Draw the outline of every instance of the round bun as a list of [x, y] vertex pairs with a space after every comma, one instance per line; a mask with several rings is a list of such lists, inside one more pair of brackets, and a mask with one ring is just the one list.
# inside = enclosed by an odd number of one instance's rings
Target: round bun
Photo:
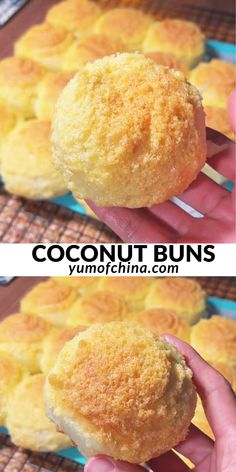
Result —
[[13, 130], [13, 129], [17, 124], [20, 121], [21, 117], [19, 113], [5, 101], [4, 100], [0, 98], [0, 124], [1, 122], [0, 131], [0, 172], [1, 170], [1, 150], [2, 144], [3, 144], [8, 133]]
[[160, 336], [163, 334], [168, 333], [177, 337], [189, 343], [190, 335], [190, 326], [188, 322], [183, 318], [178, 315], [175, 311], [159, 308], [152, 308], [137, 312], [135, 312], [130, 314], [130, 319], [135, 322], [150, 330], [157, 335]]
[[133, 463], [141, 463], [166, 452], [185, 439], [196, 404], [196, 393], [192, 381], [192, 375], [183, 358], [173, 347], [147, 330], [135, 324], [126, 322], [115, 322], [90, 327], [65, 345], [58, 357], [55, 367], [50, 371], [45, 387], [46, 410], [49, 417], [75, 442], [82, 454], [88, 457], [101, 453]]
[[16, 386], [27, 374], [27, 370], [24, 365], [17, 361], [16, 358], [5, 352], [0, 351], [0, 426], [3, 426], [5, 423], [7, 413], [8, 403], [10, 402], [13, 390]]
[[204, 109], [206, 116], [206, 126], [207, 126], [218, 131], [226, 136], [232, 140], [235, 140], [235, 134], [231, 128], [229, 120], [229, 117], [228, 110], [223, 108], [212, 106], [205, 106]]
[[165, 201], [170, 197], [181, 193], [197, 176], [205, 161], [206, 151], [204, 114], [198, 92], [185, 81], [184, 77], [180, 72], [157, 65], [149, 59], [138, 53], [123, 53], [115, 56], [105, 57], [87, 65], [73, 78], [63, 91], [57, 104], [54, 116], [52, 141], [55, 163], [62, 173], [70, 189], [77, 198], [90, 199], [100, 206], [144, 207]]
[[193, 327], [191, 331], [191, 344], [208, 362], [220, 362], [236, 368], [236, 321], [220, 316], [214, 315], [208, 320], [202, 320]]
[[136, 308], [142, 308], [144, 305], [144, 301], [150, 287], [154, 283], [155, 279], [151, 277], [141, 277], [143, 276], [135, 277], [130, 276], [128, 277], [124, 276], [114, 277], [102, 277], [100, 283], [100, 288], [104, 290], [108, 290], [121, 296], [131, 307]]
[[64, 88], [74, 75], [73, 73], [58, 73], [50, 72], [45, 77], [40, 83], [37, 89], [37, 96], [34, 105], [35, 113], [38, 119], [47, 121], [52, 120], [53, 115], [54, 111], [55, 105], [61, 93]]
[[206, 308], [206, 295], [204, 291], [196, 281], [182, 277], [166, 277], [157, 279], [155, 284], [152, 285], [146, 298], [145, 303], [146, 308], [151, 308], [158, 307], [173, 310], [187, 320], [189, 324], [195, 324], [203, 315]]
[[189, 67], [194, 66], [202, 57], [205, 51], [205, 37], [199, 28], [195, 23], [178, 19], [171, 19], [169, 18], [162, 21], [153, 23], [149, 28], [143, 43], [143, 52], [159, 51], [173, 54], [179, 60]]
[[109, 10], [101, 15], [97, 21], [94, 28], [96, 32], [105, 34], [111, 38], [118, 38], [122, 40], [128, 50], [136, 50], [139, 46], [140, 48], [146, 32], [149, 26], [152, 22], [152, 18], [138, 10], [130, 8], [115, 8]]
[[46, 374], [54, 367], [57, 357], [59, 353], [65, 344], [67, 342], [74, 338], [75, 334], [76, 335], [84, 329], [84, 327], [75, 327], [77, 328], [54, 329], [46, 338], [43, 345], [43, 349], [42, 354], [40, 360], [40, 367], [42, 372]]
[[126, 304], [122, 297], [111, 291], [103, 290], [90, 293], [79, 300], [75, 306], [74, 309], [67, 322], [68, 326], [76, 326], [80, 325], [84, 326], [88, 326], [95, 323], [105, 323], [113, 321], [119, 321], [123, 320], [125, 315], [127, 311]]
[[189, 71], [187, 67], [172, 54], [157, 51], [153, 51], [153, 52], [146, 53], [145, 56], [146, 57], [154, 61], [156, 64], [161, 65], [168, 67], [172, 69], [175, 69], [183, 73], [186, 78], [188, 77], [189, 73]]
[[71, 287], [75, 289], [82, 295], [92, 290], [95, 290], [98, 285], [101, 278], [100, 277], [90, 276], [75, 276], [71, 277], [67, 276], [62, 276], [58, 277], [52, 277], [52, 278], [56, 283]]
[[62, 1], [57, 4], [52, 6], [48, 11], [46, 18], [46, 21], [56, 27], [62, 28], [66, 30], [79, 36], [86, 33], [92, 29], [93, 24], [98, 17], [101, 11], [100, 7], [93, 2], [86, 0], [65, 0], [67, 1]]
[[43, 393], [45, 378], [41, 373], [24, 379], [15, 389], [9, 406], [6, 424], [11, 437], [12, 442], [17, 446], [29, 449], [35, 451], [45, 452], [63, 449], [71, 444], [68, 438], [63, 434], [57, 431], [52, 422], [46, 417], [44, 404]]
[[29, 313], [33, 315], [37, 315], [49, 321], [54, 325], [59, 326], [65, 326], [68, 318], [72, 311], [75, 303], [79, 296], [77, 292], [72, 287], [60, 284], [58, 284], [53, 278], [46, 281], [39, 283], [24, 296], [21, 301], [21, 311]]
[[35, 120], [29, 120], [21, 123], [8, 135], [1, 148], [1, 165], [2, 175], [6, 189], [10, 192], [23, 197], [34, 199], [48, 199], [66, 193], [66, 187], [62, 177], [54, 167], [52, 160], [51, 153], [50, 139], [51, 127], [50, 122]]
[[42, 350], [43, 339], [47, 336], [52, 328], [51, 324], [40, 318], [23, 313], [16, 313], [5, 318], [0, 324], [0, 350], [11, 354], [28, 369], [31, 373], [35, 373], [39, 372], [39, 361]]
[[66, 51], [73, 41], [73, 37], [66, 31], [55, 27], [47, 23], [41, 23], [33, 26], [24, 33], [16, 42], [14, 51], [17, 56], [33, 59], [42, 65], [48, 68], [56, 71], [60, 70], [63, 57]]
[[213, 106], [223, 108], [227, 107], [228, 98], [231, 92], [235, 89], [236, 85], [235, 79], [236, 65], [219, 59], [213, 59], [208, 63], [200, 63], [195, 69], [191, 71], [190, 78], [190, 82], [199, 89], [203, 98], [203, 104], [206, 106]]
[[36, 94], [36, 88], [38, 84], [42, 79], [45, 73], [44, 69], [41, 66], [29, 59], [17, 57], [9, 57], [0, 61], [0, 97], [7, 101], [14, 108], [21, 113], [24, 118], [30, 118], [34, 116], [34, 107], [33, 107]]
[[78, 43], [73, 43], [65, 55], [62, 66], [65, 71], [76, 71], [85, 65], [89, 62], [93, 62], [98, 59], [107, 56], [120, 52], [124, 51], [124, 45], [119, 39], [110, 37], [102, 34], [93, 34], [88, 36], [87, 36]]
[[221, 362], [213, 361], [215, 362], [211, 362], [211, 364], [215, 369], [219, 371], [221, 375], [223, 375], [225, 379], [229, 382], [235, 394], [236, 394], [236, 369], [235, 369], [229, 365], [227, 365]]

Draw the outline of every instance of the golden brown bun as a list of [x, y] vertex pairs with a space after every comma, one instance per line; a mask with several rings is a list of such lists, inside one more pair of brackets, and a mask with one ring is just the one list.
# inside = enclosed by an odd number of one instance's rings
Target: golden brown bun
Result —
[[174, 311], [188, 321], [189, 324], [195, 324], [201, 317], [203, 315], [206, 308], [206, 295], [204, 291], [196, 281], [182, 277], [165, 277], [157, 279], [155, 284], [152, 285], [146, 298], [145, 303], [146, 308], [152, 308], [156, 307], [169, 309]]
[[19, 382], [27, 375], [28, 371], [22, 363], [18, 362], [16, 358], [7, 353], [0, 350], [0, 426], [3, 426], [5, 423], [8, 405], [11, 399], [12, 394], [14, 389]]
[[65, 326], [69, 315], [71, 314], [74, 305], [79, 296], [75, 289], [69, 286], [58, 284], [53, 278], [46, 281], [39, 283], [22, 298], [20, 307], [21, 311], [40, 316], [53, 324], [57, 326]]
[[57, 103], [54, 116], [52, 137], [54, 160], [76, 198], [90, 199], [100, 206], [122, 206], [131, 208], [148, 206], [165, 201], [172, 196], [181, 193], [197, 176], [205, 161], [206, 153], [204, 114], [198, 92], [187, 83], [180, 72], [154, 64], [151, 60], [138, 53], [123, 53], [104, 58], [88, 64], [73, 78], [63, 91]]
[[214, 315], [208, 320], [202, 320], [193, 327], [191, 331], [191, 344], [208, 362], [219, 362], [230, 366], [236, 369], [236, 321], [220, 316]]
[[220, 374], [224, 376], [225, 378], [230, 384], [235, 394], [236, 394], [236, 370], [232, 367], [223, 363], [218, 361], [213, 361], [215, 362], [211, 362], [211, 364], [214, 368], [220, 372]]
[[37, 95], [34, 106], [35, 114], [38, 119], [47, 121], [52, 120], [53, 115], [54, 111], [55, 105], [61, 93], [64, 88], [74, 75], [73, 73], [60, 73], [50, 72], [45, 77], [40, 83], [37, 89]]
[[152, 60], [157, 64], [165, 66], [170, 68], [175, 69], [183, 73], [186, 78], [189, 76], [189, 71], [187, 67], [173, 55], [168, 53], [158, 52], [160, 51], [153, 51], [155, 52], [150, 52], [145, 54], [145, 58], [146, 57]]
[[114, 54], [115, 53], [124, 51], [124, 45], [119, 39], [110, 37], [102, 34], [93, 34], [88, 36], [87, 36], [78, 43], [74, 42], [65, 55], [62, 66], [65, 71], [76, 71], [82, 67], [89, 62], [93, 62], [97, 59]]
[[171, 53], [179, 60], [189, 67], [194, 66], [202, 57], [205, 51], [205, 37], [204, 35], [196, 24], [191, 22], [178, 19], [167, 18], [165, 20], [153, 23], [150, 27], [143, 42], [143, 46], [142, 48], [144, 52], [160, 51], [166, 53]]
[[59, 284], [61, 284], [67, 286], [72, 287], [77, 290], [79, 294], [83, 295], [87, 293], [96, 289], [100, 282], [101, 277], [89, 276], [75, 276], [71, 277], [67, 276], [63, 277], [64, 276], [56, 277], [56, 276], [51, 278], [54, 280]]
[[38, 64], [29, 59], [17, 57], [9, 57], [0, 61], [0, 97], [7, 101], [14, 108], [21, 113], [24, 118], [30, 118], [34, 116], [34, 102], [36, 94], [36, 88], [39, 82], [41, 81], [45, 74], [45, 70]]
[[151, 277], [144, 277], [140, 276], [136, 277], [128, 276], [110, 277], [101, 277], [100, 282], [100, 288], [103, 290], [107, 290], [111, 291], [124, 298], [127, 303], [134, 308], [142, 308], [144, 305], [144, 301], [150, 287], [155, 281], [155, 279]]
[[236, 85], [235, 80], [236, 67], [235, 65], [219, 59], [213, 59], [208, 63], [200, 63], [195, 69], [191, 71], [190, 78], [190, 82], [199, 89], [203, 98], [203, 104], [206, 106], [211, 106], [223, 108], [226, 108], [229, 95], [234, 89]]
[[130, 319], [155, 333], [156, 335], [160, 336], [163, 334], [168, 333], [173, 335], [189, 343], [190, 335], [190, 326], [188, 322], [183, 318], [178, 315], [175, 311], [159, 308], [151, 308], [139, 312], [135, 312], [130, 314]]
[[0, 98], [0, 124], [1, 122], [0, 131], [0, 172], [1, 170], [1, 148], [4, 141], [9, 132], [18, 124], [21, 118], [21, 117], [20, 113], [15, 110], [11, 105], [4, 100]]
[[100, 7], [93, 2], [86, 0], [65, 0], [67, 1], [62, 1], [57, 4], [52, 6], [48, 11], [46, 18], [46, 21], [56, 27], [62, 28], [70, 32], [75, 34], [80, 37], [81, 34], [84, 34], [91, 30], [101, 11]]
[[24, 379], [15, 389], [13, 396], [9, 405], [6, 424], [10, 434], [12, 442], [16, 445], [25, 448], [35, 451], [39, 451], [43, 452], [59, 450], [71, 445], [70, 440], [62, 433], [58, 432], [52, 422], [46, 417], [43, 393], [45, 378], [41, 373]]
[[205, 106], [204, 109], [206, 116], [206, 126], [207, 126], [218, 131], [226, 136], [231, 139], [235, 141], [235, 134], [232, 130], [230, 125], [229, 118], [228, 110], [219, 107], [211, 106]]
[[183, 358], [175, 349], [164, 340], [158, 338], [151, 332], [133, 323], [123, 322], [115, 322], [102, 325], [97, 324], [87, 329], [65, 345], [58, 357], [54, 368], [50, 371], [45, 387], [46, 410], [49, 417], [77, 444], [80, 451], [87, 457], [100, 453], [105, 454], [134, 463], [142, 463], [167, 451], [185, 438], [196, 405], [196, 393], [192, 381], [192, 375]]
[[80, 332], [86, 328], [77, 326], [78, 327], [63, 329], [54, 329], [46, 338], [43, 344], [43, 349], [42, 354], [40, 360], [40, 367], [42, 372], [46, 374], [50, 371], [50, 369], [54, 367], [57, 357], [61, 349], [62, 349], [66, 342], [70, 341], [76, 335]]
[[135, 50], [140, 47], [149, 26], [152, 22], [152, 18], [142, 12], [135, 9], [129, 8], [115, 8], [103, 13], [97, 21], [94, 27], [94, 32], [105, 34], [112, 38], [118, 38], [122, 40], [128, 50]]
[[74, 308], [72, 313], [68, 319], [67, 326], [88, 326], [95, 323], [105, 323], [113, 321], [122, 321], [127, 313], [127, 307], [125, 302], [122, 297], [118, 295], [112, 291], [104, 290], [95, 291], [86, 295], [79, 300], [76, 304]]
[[15, 44], [14, 50], [17, 57], [18, 56], [32, 59], [39, 63], [45, 67], [56, 71], [60, 70], [63, 58], [66, 51], [73, 42], [73, 37], [66, 31], [55, 27], [47, 23], [41, 23], [43, 24], [34, 25], [21, 36]]
[[19, 361], [32, 373], [39, 372], [39, 361], [42, 350], [42, 344], [45, 337], [52, 330], [52, 325], [39, 317], [34, 317], [28, 314], [22, 313], [16, 313], [5, 318], [0, 324], [0, 350], [13, 355]]
[[66, 193], [66, 186], [61, 176], [54, 167], [51, 156], [51, 146], [50, 141], [51, 127], [50, 122], [42, 121], [34, 119], [22, 122], [8, 135], [1, 148], [0, 154], [1, 158], [1, 167], [2, 175], [6, 189], [10, 192], [23, 197], [34, 199], [48, 199]]

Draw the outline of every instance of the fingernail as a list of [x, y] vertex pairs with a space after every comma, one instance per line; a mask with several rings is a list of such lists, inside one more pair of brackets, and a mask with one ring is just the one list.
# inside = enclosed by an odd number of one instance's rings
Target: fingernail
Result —
[[86, 465], [84, 470], [86, 471], [84, 472], [111, 472], [115, 471], [115, 467], [113, 461], [108, 458], [105, 458], [95, 457], [91, 459], [90, 459]]

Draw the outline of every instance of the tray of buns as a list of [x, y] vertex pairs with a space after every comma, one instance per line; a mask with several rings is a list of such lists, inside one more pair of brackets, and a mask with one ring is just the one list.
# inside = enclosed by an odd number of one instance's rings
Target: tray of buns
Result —
[[[10, 434], [12, 443], [18, 447], [40, 453], [54, 453], [83, 465], [86, 461], [72, 445], [65, 435], [57, 431], [54, 425], [47, 419], [44, 408], [43, 392], [46, 376], [54, 365], [59, 352], [66, 343], [95, 323], [103, 324], [114, 321], [129, 321], [147, 328], [158, 335], [169, 332], [190, 343], [213, 365], [217, 368], [235, 385], [236, 348], [235, 344], [236, 324], [236, 302], [208, 295], [196, 279], [181, 278], [113, 277], [53, 277], [48, 279], [37, 278], [30, 287], [24, 286], [23, 277], [19, 304], [0, 323], [0, 368], [2, 381], [0, 391], [0, 418], [1, 432]], [[212, 437], [212, 433], [199, 403], [193, 422]], [[10, 388], [12, 395], [8, 395]]]
[[95, 2], [87, 0], [81, 4], [72, 0], [66, 0], [50, 7], [47, 11], [43, 22], [32, 26], [21, 35], [15, 43], [13, 56], [0, 60], [0, 112], [5, 121], [0, 133], [1, 148], [0, 155], [2, 180], [8, 192], [23, 198], [38, 200], [49, 200], [74, 212], [94, 216], [84, 201], [78, 201], [68, 192], [63, 180], [53, 166], [51, 160], [51, 146], [50, 142], [51, 122], [55, 105], [62, 90], [79, 69], [87, 63], [109, 55], [121, 52], [140, 51], [155, 62], [181, 71], [202, 93], [207, 125], [215, 128], [234, 139], [229, 126], [226, 109], [227, 97], [234, 86], [235, 67], [232, 63], [235, 59], [235, 50], [232, 44], [207, 38], [208, 31], [204, 34], [199, 26], [191, 20], [196, 10], [189, 8], [183, 16], [177, 7], [174, 17], [168, 2], [165, 8], [158, 2], [136, 2], [134, 8], [126, 2], [116, 2], [115, 6], [110, 2]]

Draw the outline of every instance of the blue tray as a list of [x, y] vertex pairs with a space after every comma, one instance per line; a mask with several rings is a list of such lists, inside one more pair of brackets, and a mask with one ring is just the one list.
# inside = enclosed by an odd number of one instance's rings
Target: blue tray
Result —
[[[236, 301], [232, 301], [215, 297], [208, 297], [207, 302], [207, 306], [208, 316], [211, 316], [211, 314], [219, 314], [220, 316], [224, 316], [236, 320]], [[84, 465], [86, 462], [86, 460], [79, 452], [75, 447], [71, 447], [57, 452], [55, 453], [61, 456], [72, 460], [80, 464]], [[0, 428], [0, 432], [7, 433], [6, 428]]]

